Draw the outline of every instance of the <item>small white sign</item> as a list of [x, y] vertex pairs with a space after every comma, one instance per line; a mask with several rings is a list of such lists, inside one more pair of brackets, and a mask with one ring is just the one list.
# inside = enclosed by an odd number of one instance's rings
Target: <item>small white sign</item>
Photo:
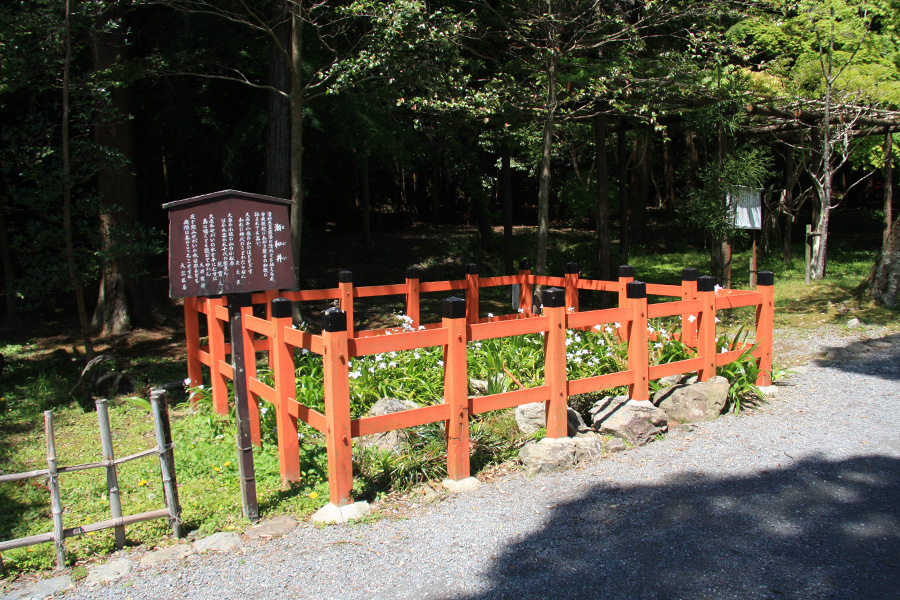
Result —
[[732, 224], [735, 228], [742, 229], [754, 229], [758, 230], [762, 228], [762, 213], [761, 190], [742, 186], [736, 188], [728, 194], [728, 207], [731, 217]]

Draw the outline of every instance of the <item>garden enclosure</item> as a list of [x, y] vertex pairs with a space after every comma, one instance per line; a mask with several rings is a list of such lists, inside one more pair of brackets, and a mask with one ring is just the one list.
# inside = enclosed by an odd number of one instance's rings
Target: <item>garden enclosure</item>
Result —
[[[418, 270], [410, 269], [403, 284], [376, 286], [354, 286], [352, 272], [341, 271], [337, 288], [235, 295], [231, 301], [242, 303], [243, 345], [247, 349], [244, 367], [249, 390], [251, 433], [254, 443], [260, 443], [259, 400], [274, 406], [281, 473], [283, 483], [300, 480], [298, 423], [302, 421], [325, 435], [327, 447], [330, 502], [340, 506], [352, 501], [352, 438], [444, 421], [447, 440], [447, 473], [451, 480], [469, 477], [469, 420], [472, 415], [537, 402], [546, 402], [546, 436], [555, 438], [567, 436], [567, 397], [626, 385], [632, 400], [650, 399], [649, 382], [670, 375], [696, 372], [700, 381], [710, 380], [721, 367], [752, 351], [760, 371], [756, 384], [767, 385], [771, 382], [774, 279], [772, 272], [759, 272], [756, 291], [719, 288], [711, 276], [698, 276], [697, 269], [684, 269], [680, 286], [636, 282], [631, 266], [621, 266], [618, 281], [581, 279], [575, 262], [567, 264], [565, 277], [534, 276], [525, 262], [517, 275], [480, 278], [475, 265], [469, 265], [465, 280], [420, 282]], [[353, 358], [433, 347], [443, 348], [443, 398], [437, 403], [386, 415], [351, 418], [350, 362]], [[467, 343], [530, 334], [543, 335], [543, 384], [488, 395], [468, 397]], [[214, 410], [222, 415], [228, 412], [227, 382], [235, 377], [225, 332], [229, 313], [225, 297], [187, 297], [185, 301], [188, 376], [192, 387], [203, 384], [203, 364], [208, 368]], [[627, 369], [569, 380], [566, 350], [567, 334], [610, 327], [627, 347]], [[407, 329], [356, 330], [354, 326], [354, 300], [398, 295], [405, 298]], [[299, 402], [294, 359], [297, 351], [322, 356], [323, 412]], [[726, 347], [716, 347], [716, 311], [743, 307], [755, 307], [755, 342], [732, 342]], [[679, 340], [689, 349], [689, 358], [651, 365], [649, 350], [657, 335], [647, 320], [666, 317], [680, 320]], [[518, 285], [519, 309], [514, 314], [481, 316], [478, 295], [482, 288]], [[321, 335], [295, 329], [292, 320], [292, 302], [335, 301], [339, 306], [324, 311]], [[460, 294], [441, 300], [441, 322], [420, 324], [421, 295], [448, 292]], [[579, 307], [580, 291], [610, 292], [618, 297], [617, 308], [581, 311]], [[264, 377], [256, 370], [260, 353], [265, 356], [271, 375]], [[532, 305], [534, 286], [543, 286], [542, 307]], [[205, 320], [207, 343], [201, 345], [201, 319]], [[647, 295], [676, 300], [650, 303]]]

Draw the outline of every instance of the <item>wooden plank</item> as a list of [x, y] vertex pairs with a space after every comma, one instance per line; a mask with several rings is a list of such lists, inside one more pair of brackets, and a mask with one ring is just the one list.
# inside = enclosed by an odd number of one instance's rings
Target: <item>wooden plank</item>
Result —
[[466, 279], [461, 280], [446, 281], [430, 282], [420, 282], [420, 293], [438, 292], [442, 292], [456, 290], [461, 290], [466, 288]]
[[513, 407], [528, 403], [549, 401], [550, 397], [550, 389], [548, 385], [543, 385], [529, 388], [511, 391], [503, 393], [477, 397], [470, 399], [470, 414], [476, 414]]
[[351, 356], [356, 357], [392, 351], [400, 351], [442, 345], [446, 344], [446, 329], [431, 329], [420, 331], [394, 334], [374, 337], [365, 337], [348, 340], [348, 346]]
[[725, 365], [735, 361], [744, 353], [745, 349], [739, 349], [726, 352], [720, 352], [716, 354], [715, 359], [715, 364], [717, 367]]
[[291, 326], [285, 326], [283, 329], [284, 342], [296, 348], [302, 348], [312, 351], [313, 341], [314, 335], [294, 328]]
[[274, 405], [276, 404], [275, 400], [276, 396], [275, 389], [253, 377], [248, 377], [248, 388], [250, 392]]
[[740, 293], [717, 296], [715, 300], [715, 305], [717, 310], [759, 305], [762, 300], [761, 295], [757, 292], [740, 292]]
[[682, 290], [681, 286], [660, 284], [656, 284], [646, 283], [646, 290], [648, 295], [682, 297]]
[[53, 542], [53, 533], [49, 532], [48, 533], [38, 534], [26, 537], [4, 541], [0, 541], [0, 552], [4, 552], [10, 550], [22, 547], [44, 543]]
[[541, 276], [533, 275], [529, 278], [533, 284], [551, 287], [564, 287], [565, 283], [565, 279], [562, 277]]
[[379, 296], [398, 295], [405, 295], [408, 288], [406, 284], [398, 284], [374, 286], [355, 287], [354, 294], [358, 298]]
[[339, 299], [340, 295], [340, 288], [328, 288], [328, 289], [293, 291], [284, 291], [281, 296], [293, 301], [318, 301]]
[[[274, 334], [274, 326], [272, 322], [248, 314], [244, 316], [244, 327], [249, 331], [268, 337], [272, 337]], [[263, 340], [263, 345], [258, 347], [254, 345], [255, 350], [268, 350], [268, 344]]]
[[417, 426], [447, 420], [450, 414], [450, 407], [444, 403], [388, 414], [371, 417], [365, 417], [351, 421], [351, 433], [353, 437], [376, 434], [398, 429]]
[[200, 360], [202, 364], [208, 367], [211, 363], [210, 354], [207, 350], [203, 350], [202, 348], [208, 348], [208, 346], [202, 346], [197, 352], [197, 356]]
[[671, 316], [679, 316], [687, 314], [698, 315], [701, 309], [701, 304], [699, 300], [681, 300], [670, 302], [648, 304], [648, 318], [657, 318]]
[[702, 361], [699, 357], [690, 359], [655, 365], [649, 367], [649, 379], [654, 380], [673, 375], [697, 371], [702, 365]]
[[579, 278], [576, 287], [579, 289], [599, 291], [618, 292], [619, 288], [619, 281], [592, 280]]
[[633, 317], [633, 311], [628, 307], [588, 311], [576, 313], [571, 313], [567, 315], [567, 328], [593, 327], [595, 325], [600, 325], [613, 323], [617, 322], [622, 323], [630, 322]]
[[232, 365], [227, 362], [223, 360], [219, 360], [219, 369], [220, 375], [228, 379], [233, 380], [233, 369]]
[[479, 278], [479, 287], [493, 287], [505, 285], [512, 285], [520, 283], [520, 277], [517, 275], [509, 275], [507, 276], [500, 276], [484, 278]]
[[568, 395], [573, 395], [582, 394], [607, 389], [628, 385], [632, 383], [634, 379], [634, 371], [628, 370], [619, 372], [601, 375], [587, 378], [572, 380], [568, 381]]
[[530, 334], [547, 331], [550, 322], [546, 316], [541, 317], [525, 318], [515, 320], [491, 322], [474, 324], [468, 327], [468, 340], [473, 341]]

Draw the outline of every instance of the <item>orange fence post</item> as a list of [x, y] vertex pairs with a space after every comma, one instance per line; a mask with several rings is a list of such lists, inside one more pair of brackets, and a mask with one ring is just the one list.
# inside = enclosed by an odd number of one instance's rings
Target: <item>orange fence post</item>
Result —
[[195, 297], [184, 297], [184, 304], [185, 326], [187, 361], [187, 371], [189, 382], [188, 386], [193, 388], [202, 384], [202, 364], [199, 357], [199, 339], [200, 335], [199, 324], [199, 314], [196, 305], [200, 300]]
[[351, 443], [349, 383], [348, 369], [349, 365], [347, 322], [347, 313], [336, 308], [330, 308], [323, 313], [323, 358], [327, 459], [328, 465], [330, 502], [338, 507], [352, 503], [352, 450]]
[[[271, 309], [271, 301], [278, 297], [279, 290], [268, 290], [264, 292], [265, 296], [265, 304], [266, 320], [271, 321], [273, 320]], [[274, 345], [274, 339], [270, 337], [266, 341], [267, 363], [271, 369], [272, 363], [272, 357]]]
[[698, 338], [697, 345], [698, 355], [702, 362], [702, 366], [698, 371], [698, 381], [707, 381], [716, 375], [716, 328], [715, 291], [716, 281], [714, 277], [706, 275], [698, 278], [697, 283], [697, 294], [701, 302], [701, 310], [698, 316]]
[[298, 427], [297, 417], [291, 415], [288, 404], [296, 399], [296, 386], [292, 347], [285, 342], [285, 328], [292, 328], [292, 302], [285, 298], [274, 298], [270, 304], [271, 320], [274, 326], [274, 334], [272, 338], [270, 361], [274, 379], [277, 439], [281, 480], [285, 488], [291, 482], [300, 482]]
[[467, 371], [466, 300], [451, 296], [442, 302], [442, 327], [447, 330], [447, 343], [444, 354], [445, 359], [444, 370], [444, 401], [450, 408], [450, 419], [446, 422], [448, 463], [447, 468], [448, 478], [457, 482], [470, 476], [469, 442], [469, 409], [467, 391], [468, 378]]
[[[245, 375], [245, 381], [249, 382], [250, 379], [255, 379], [257, 374], [256, 353], [253, 343], [253, 333], [245, 327], [241, 327], [241, 333], [243, 337]], [[261, 438], [259, 408], [259, 399], [258, 395], [250, 391], [248, 386], [248, 415], [250, 426], [251, 442], [257, 446], [261, 446]], [[249, 301], [246, 306], [240, 308], [242, 320], [245, 320], [247, 316], [252, 316], [253, 306]]]
[[[681, 327], [682, 331], [681, 342], [692, 347], [696, 347], [697, 341], [697, 333], [698, 315], [681, 314]], [[697, 268], [685, 268], [682, 272], [681, 285], [682, 295], [681, 293], [682, 300], [692, 300], [696, 297], [698, 272]]]
[[774, 314], [774, 274], [770, 271], [759, 271], [757, 275], [757, 290], [761, 295], [760, 303], [757, 307], [756, 322], [756, 341], [757, 347], [754, 353], [757, 359], [760, 372], [757, 379], [756, 384], [762, 386], [772, 384], [771, 372], [772, 368]]
[[415, 329], [419, 327], [420, 323], [420, 295], [419, 288], [420, 272], [418, 268], [411, 267], [406, 270], [406, 314], [411, 320], [411, 326]]
[[628, 334], [628, 367], [634, 374], [633, 383], [629, 385], [629, 397], [634, 400], [649, 400], [649, 371], [647, 295], [645, 282], [633, 281], [626, 284], [626, 297], [633, 310], [633, 318], [627, 328]]
[[[619, 268], [619, 277], [618, 306], [621, 308], [628, 306], [627, 285], [634, 281], [634, 270], [632, 266], [628, 265], [621, 265]], [[618, 329], [618, 335], [620, 340], [624, 341], [628, 340], [626, 327], [622, 326]]]
[[354, 286], [353, 279], [353, 273], [347, 270], [343, 270], [338, 273], [340, 296], [339, 301], [340, 305], [340, 309], [346, 313], [348, 338], [355, 338], [354, 323], [354, 297], [353, 290]]
[[466, 320], [467, 324], [474, 324], [478, 322], [479, 316], [479, 289], [478, 282], [479, 280], [477, 264], [468, 264], [466, 274]]
[[567, 384], [565, 343], [566, 339], [566, 323], [565, 290], [551, 286], [542, 293], [544, 313], [549, 319], [549, 327], [545, 340], [545, 384], [549, 387], [550, 400], [546, 402], [546, 437], [551, 438], [567, 437], [568, 432], [567, 419]]
[[211, 383], [211, 391], [214, 411], [221, 415], [228, 415], [228, 402], [227, 379], [221, 372], [219, 362], [225, 360], [225, 327], [223, 322], [217, 318], [215, 314], [217, 306], [225, 306], [226, 300], [223, 296], [207, 297], [207, 324], [209, 344]]
[[577, 262], [570, 262], [566, 264], [565, 285], [565, 304], [568, 312], [578, 312], [579, 308], [579, 293], [577, 288], [577, 284], [579, 279], [579, 268]]
[[527, 279], [531, 274], [530, 261], [526, 259], [519, 262], [519, 275], [520, 279], [519, 298], [519, 308], [525, 315], [533, 315], [533, 296], [531, 283], [527, 283]]

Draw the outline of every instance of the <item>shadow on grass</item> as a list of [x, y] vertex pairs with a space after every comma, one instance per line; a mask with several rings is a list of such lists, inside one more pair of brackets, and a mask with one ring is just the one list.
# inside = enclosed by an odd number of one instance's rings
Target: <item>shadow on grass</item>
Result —
[[[597, 484], [579, 498], [553, 508], [543, 529], [510, 544], [487, 571], [488, 589], [476, 595], [454, 596], [457, 600], [555, 598], [653, 599], [700, 598], [896, 599], [900, 570], [900, 460], [882, 456], [869, 456], [834, 462], [813, 457], [786, 469], [724, 479], [711, 479], [689, 475], [664, 485], [623, 488], [607, 484]], [[438, 588], [416, 591], [419, 598], [448, 598]]]

